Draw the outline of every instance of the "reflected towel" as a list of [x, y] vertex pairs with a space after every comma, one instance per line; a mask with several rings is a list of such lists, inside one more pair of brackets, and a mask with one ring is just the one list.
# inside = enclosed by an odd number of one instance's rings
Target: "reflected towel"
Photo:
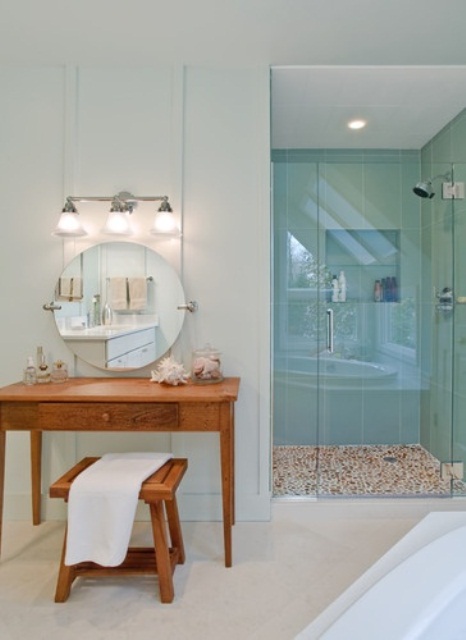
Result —
[[110, 307], [114, 310], [126, 310], [128, 307], [128, 279], [124, 277], [113, 277], [109, 279], [108, 295]]
[[65, 564], [72, 565], [80, 562], [91, 561], [103, 566], [116, 566], [122, 563], [126, 555], [134, 521], [140, 489], [143, 481], [172, 458], [172, 453], [144, 453], [128, 453], [106, 454], [79, 475], [72, 483], [69, 494], [67, 541]]
[[131, 278], [128, 278], [128, 286], [129, 308], [134, 311], [139, 310], [144, 310], [147, 306], [147, 279], [142, 277], [135, 277]]
[[77, 300], [81, 300], [83, 296], [82, 281], [82, 277], [60, 277], [58, 283], [58, 298], [64, 300], [72, 301]]

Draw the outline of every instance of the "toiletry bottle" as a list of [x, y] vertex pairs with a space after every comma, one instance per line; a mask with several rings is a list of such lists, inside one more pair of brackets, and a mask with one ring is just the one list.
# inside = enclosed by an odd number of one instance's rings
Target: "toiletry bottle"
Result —
[[33, 357], [29, 356], [27, 359], [27, 365], [24, 371], [23, 379], [24, 385], [31, 385], [36, 384], [37, 380], [36, 366], [35, 368]]
[[376, 280], [374, 286], [374, 301], [377, 302], [381, 302], [382, 300], [382, 288], [380, 280]]
[[381, 281], [381, 301], [384, 302], [386, 301], [386, 297], [387, 285], [386, 278], [382, 278]]
[[347, 297], [347, 286], [345, 273], [342, 269], [339, 274], [338, 282], [339, 288], [339, 294], [338, 298], [340, 302], [345, 302]]
[[66, 363], [61, 360], [57, 360], [57, 361], [53, 363], [53, 369], [51, 373], [51, 381], [57, 383], [61, 383], [65, 382], [68, 378], [68, 371]]
[[399, 299], [398, 294], [398, 286], [397, 282], [396, 277], [392, 277], [391, 283], [392, 289], [392, 301], [394, 302], [398, 302]]
[[42, 347], [37, 347], [37, 383], [47, 383], [51, 380], [50, 376], [50, 372], [47, 364], [45, 355]]
[[99, 294], [95, 294], [93, 298], [92, 304], [93, 314], [93, 326], [100, 326], [101, 324], [101, 309], [100, 296]]
[[111, 325], [113, 316], [112, 310], [108, 302], [106, 302], [103, 308], [102, 313], [102, 324], [106, 326]]
[[385, 301], [388, 302], [393, 302], [394, 300], [394, 278], [390, 277], [386, 277], [386, 286]]
[[331, 284], [332, 288], [332, 294], [331, 301], [334, 302], [338, 302], [339, 298], [339, 285], [337, 276], [334, 273]]

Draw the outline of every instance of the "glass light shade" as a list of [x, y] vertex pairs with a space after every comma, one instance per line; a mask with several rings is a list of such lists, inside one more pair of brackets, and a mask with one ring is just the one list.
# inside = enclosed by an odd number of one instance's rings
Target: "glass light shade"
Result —
[[155, 234], [178, 235], [180, 232], [174, 216], [171, 211], [162, 211], [164, 210], [156, 212], [154, 219], [153, 224], [150, 230], [151, 234]]
[[59, 221], [53, 235], [63, 237], [80, 237], [88, 235], [81, 223], [78, 212], [62, 211]]
[[126, 212], [116, 211], [111, 211], [108, 216], [107, 220], [102, 232], [106, 234], [115, 235], [130, 236], [133, 232], [130, 222], [128, 214]]

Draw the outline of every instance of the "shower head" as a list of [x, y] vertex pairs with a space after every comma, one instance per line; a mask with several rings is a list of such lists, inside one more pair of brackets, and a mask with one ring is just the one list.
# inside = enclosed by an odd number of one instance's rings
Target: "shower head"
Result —
[[413, 192], [418, 196], [424, 198], [433, 198], [435, 194], [432, 188], [431, 181], [421, 182], [423, 181], [417, 183], [413, 189]]
[[434, 197], [435, 193], [432, 187], [432, 181], [439, 178], [443, 178], [448, 181], [450, 181], [452, 176], [452, 172], [446, 172], [448, 173], [438, 175], [431, 178], [426, 181], [422, 181], [417, 183], [413, 189], [413, 191], [417, 196], [430, 199]]

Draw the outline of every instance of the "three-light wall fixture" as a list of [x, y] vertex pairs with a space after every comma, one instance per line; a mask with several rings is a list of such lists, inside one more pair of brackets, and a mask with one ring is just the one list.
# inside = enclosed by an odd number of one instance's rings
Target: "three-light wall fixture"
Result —
[[104, 234], [123, 236], [130, 236], [133, 232], [129, 216], [133, 213], [139, 202], [161, 202], [160, 206], [155, 214], [152, 226], [149, 230], [151, 234], [179, 235], [180, 232], [168, 200], [168, 196], [135, 196], [128, 192], [123, 191], [113, 196], [67, 196], [59, 221], [53, 235], [63, 237], [74, 238], [88, 235], [82, 224], [75, 203], [82, 202], [110, 202], [111, 204], [106, 222], [102, 230]]

